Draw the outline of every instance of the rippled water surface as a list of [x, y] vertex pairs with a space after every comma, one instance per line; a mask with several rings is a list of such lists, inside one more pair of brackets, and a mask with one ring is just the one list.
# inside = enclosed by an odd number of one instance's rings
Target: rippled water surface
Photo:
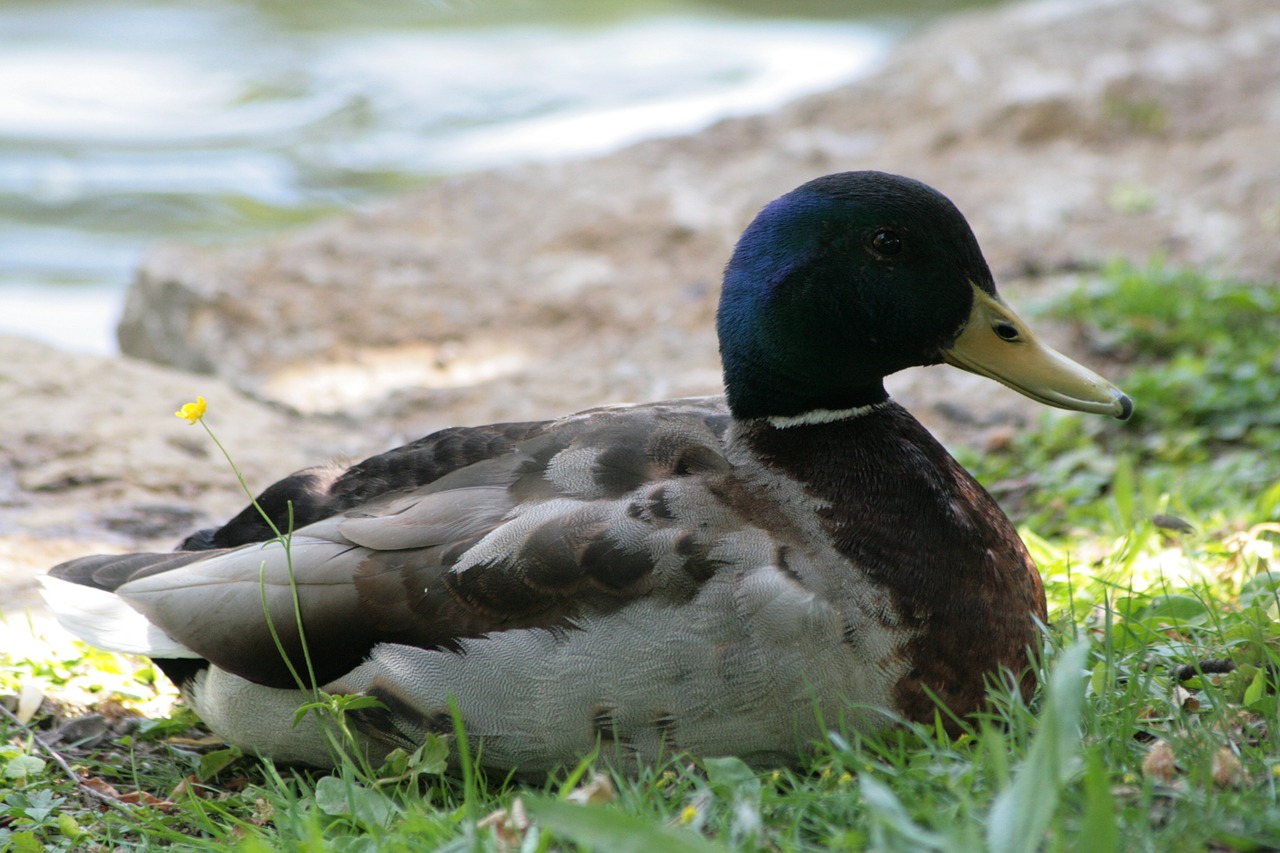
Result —
[[130, 274], [148, 245], [166, 241], [213, 242], [247, 238], [309, 220], [430, 179], [432, 175], [524, 159], [563, 157], [608, 149], [643, 137], [691, 130], [727, 115], [759, 111], [854, 77], [868, 67], [906, 26], [958, 1], [900, 5], [897, 17], [870, 17], [862, 3], [712, 3], [670, 3], [383, 0], [367, 4], [341, 0], [93, 0], [89, 2], [5, 0], [0, 6], [0, 331], [27, 334], [79, 351], [114, 352], [114, 325]]

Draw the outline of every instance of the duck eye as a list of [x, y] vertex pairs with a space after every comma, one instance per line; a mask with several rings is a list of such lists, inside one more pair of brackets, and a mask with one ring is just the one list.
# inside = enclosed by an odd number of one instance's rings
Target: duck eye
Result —
[[1001, 322], [993, 325], [993, 330], [1001, 339], [1011, 342], [1019, 339], [1020, 335], [1019, 330], [1013, 324], [1006, 322]]
[[878, 253], [884, 255], [896, 255], [902, 250], [902, 239], [896, 231], [883, 229], [876, 232], [871, 239], [871, 246]]

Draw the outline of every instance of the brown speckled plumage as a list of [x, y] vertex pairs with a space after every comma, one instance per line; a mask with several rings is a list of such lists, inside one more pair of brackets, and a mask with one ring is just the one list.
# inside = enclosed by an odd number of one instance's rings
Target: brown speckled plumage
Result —
[[901, 407], [890, 403], [863, 417], [797, 429], [804, 437], [758, 424], [745, 434], [762, 458], [799, 480], [827, 504], [818, 514], [849, 569], [866, 575], [885, 590], [895, 610], [913, 633], [902, 652], [911, 669], [895, 688], [895, 710], [907, 719], [932, 724], [937, 707], [930, 694], [944, 699], [952, 713], [961, 716], [978, 709], [986, 693], [985, 681], [1000, 671], [1021, 675], [1029, 666], [1027, 651], [1038, 647], [1037, 628], [1046, 618], [1043, 588], [1035, 566], [1009, 520], [981, 486]]

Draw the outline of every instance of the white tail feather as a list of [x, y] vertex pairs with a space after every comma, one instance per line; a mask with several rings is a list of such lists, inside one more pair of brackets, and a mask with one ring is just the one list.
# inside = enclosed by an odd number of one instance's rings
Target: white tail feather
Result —
[[41, 593], [58, 621], [68, 632], [95, 647], [118, 652], [143, 655], [154, 658], [197, 658], [201, 657], [175, 641], [114, 593], [44, 575], [39, 578], [42, 588]]

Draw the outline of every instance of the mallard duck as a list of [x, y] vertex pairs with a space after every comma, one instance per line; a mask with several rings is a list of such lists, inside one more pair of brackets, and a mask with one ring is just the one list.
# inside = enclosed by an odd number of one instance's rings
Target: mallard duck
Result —
[[[290, 554], [314, 679], [326, 692], [374, 696], [380, 703], [351, 713], [360, 747], [374, 758], [454, 731], [451, 702], [486, 768], [539, 775], [594, 751], [625, 768], [680, 753], [739, 756], [756, 765], [793, 763], [835, 726], [871, 732], [904, 721], [951, 721], [981, 709], [991, 679], [1011, 679], [1029, 690], [1029, 656], [1046, 613], [1041, 580], [1015, 529], [990, 496], [884, 388], [883, 377], [907, 367], [945, 362], [992, 378], [1046, 404], [1127, 419], [1131, 400], [1102, 378], [1041, 344], [1001, 298], [968, 222], [942, 193], [909, 178], [864, 170], [818, 177], [768, 204], [743, 233], [727, 266], [716, 320], [727, 396], [596, 408], [555, 420], [447, 429], [348, 467], [304, 469], [266, 489], [258, 502], [282, 530], [293, 520]], [[208, 726], [227, 741], [278, 760], [326, 767], [334, 760], [313, 717], [294, 725], [296, 707], [309, 698], [289, 670], [306, 673], [284, 549], [251, 506], [219, 528], [194, 533], [175, 552], [84, 557], [55, 567], [47, 580], [47, 598], [65, 626], [94, 645], [153, 657]], [[265, 605], [288, 659], [279, 652], [264, 616]]]

